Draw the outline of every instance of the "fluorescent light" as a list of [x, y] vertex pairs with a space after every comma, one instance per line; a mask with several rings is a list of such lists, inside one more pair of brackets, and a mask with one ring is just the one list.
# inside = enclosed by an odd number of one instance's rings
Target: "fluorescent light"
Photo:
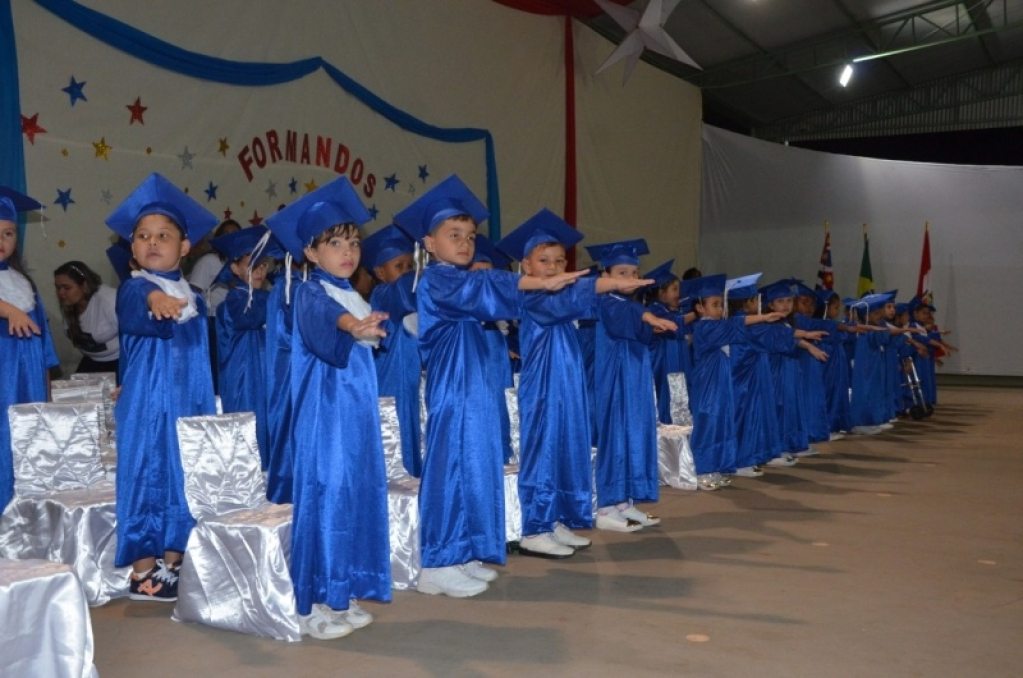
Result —
[[839, 82], [842, 87], [846, 87], [850, 81], [852, 77], [854, 70], [852, 64], [846, 64], [839, 78]]

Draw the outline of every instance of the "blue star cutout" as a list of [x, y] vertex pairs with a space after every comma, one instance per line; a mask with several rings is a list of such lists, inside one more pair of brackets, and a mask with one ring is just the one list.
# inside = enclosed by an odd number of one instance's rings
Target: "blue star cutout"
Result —
[[385, 178], [385, 190], [391, 190], [392, 192], [396, 192], [396, 187], [399, 182], [396, 173]]
[[66, 213], [68, 205], [76, 202], [71, 196], [72, 189], [70, 188], [66, 191], [62, 191], [57, 188], [58, 196], [54, 204], [61, 206]]
[[217, 199], [217, 194], [218, 186], [214, 185], [212, 181], [210, 181], [208, 186], [205, 190], [208, 199], [207, 202]]
[[86, 96], [84, 94], [83, 89], [87, 82], [77, 82], [72, 74], [71, 80], [69, 85], [61, 90], [69, 95], [70, 99], [70, 104], [73, 108], [77, 100], [88, 101]]
[[426, 180], [430, 173], [427, 170], [427, 165], [423, 165], [419, 167], [419, 171], [418, 175], [421, 180], [425, 183]]
[[298, 182], [293, 176], [288, 185], [291, 194], [296, 194], [297, 190]]
[[368, 209], [369, 214], [371, 215], [371, 219], [375, 221], [377, 217], [379, 211], [375, 204]]

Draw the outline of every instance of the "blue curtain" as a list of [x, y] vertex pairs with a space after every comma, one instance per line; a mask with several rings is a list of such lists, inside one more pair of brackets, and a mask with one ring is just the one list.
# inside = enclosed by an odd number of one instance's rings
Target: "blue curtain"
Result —
[[[0, 163], [0, 185], [4, 185], [24, 193], [26, 188], [23, 142], [20, 122], [21, 117], [16, 44], [14, 38], [13, 23], [10, 0], [0, 0], [0, 63], [0, 122]], [[19, 247], [24, 253], [24, 218], [19, 220]]]
[[[473, 128], [441, 128], [426, 123], [388, 103], [320, 57], [314, 57], [291, 63], [252, 63], [231, 61], [187, 51], [70, 0], [35, 0], [38, 4], [70, 24], [97, 39], [134, 57], [170, 71], [193, 77], [232, 85], [253, 86], [268, 86], [296, 80], [323, 68], [340, 87], [372, 110], [406, 131], [428, 138], [451, 143], [485, 141], [487, 184], [487, 204], [490, 212], [489, 235], [495, 241], [500, 238], [500, 203], [495, 150], [492, 136], [488, 130]], [[0, 73], [3, 77], [1, 89], [4, 120], [20, 120], [20, 109], [17, 98], [17, 70], [13, 41], [0, 41]], [[9, 0], [0, 0], [0, 28], [5, 29], [0, 34], [13, 35]], [[17, 141], [16, 146], [19, 165], [12, 168], [20, 179], [20, 186], [24, 188], [24, 163], [19, 129], [10, 131]], [[1, 160], [5, 182], [8, 160], [6, 152]], [[14, 79], [8, 77], [8, 57], [12, 63]], [[14, 90], [13, 102], [8, 104], [7, 89]], [[13, 107], [13, 114], [7, 115], [9, 105]], [[19, 183], [8, 183], [17, 189]]]

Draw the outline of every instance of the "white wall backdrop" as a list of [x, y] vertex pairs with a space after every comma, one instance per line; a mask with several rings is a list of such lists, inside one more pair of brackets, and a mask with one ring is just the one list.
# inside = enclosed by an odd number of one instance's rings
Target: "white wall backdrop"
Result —
[[[380, 210], [369, 231], [381, 227], [416, 194], [456, 171], [482, 196], [486, 193], [484, 143], [446, 144], [405, 133], [340, 90], [322, 71], [289, 84], [252, 88], [222, 85], [178, 75], [141, 62], [96, 40], [28, 0], [12, 0], [19, 65], [22, 113], [46, 130], [24, 140], [29, 192], [47, 205], [43, 228], [32, 224], [23, 249], [44, 297], [65, 366], [78, 359], [61, 336], [50, 272], [68, 259], [82, 259], [109, 280], [115, 278], [103, 254], [110, 237], [102, 222], [117, 203], [152, 170], [162, 172], [221, 217], [228, 209], [242, 224], [304, 194], [306, 183], [324, 184], [336, 175], [332, 167], [340, 144], [350, 149], [349, 174], [356, 158], [363, 160], [362, 189], [369, 190], [369, 174], [376, 181], [365, 201]], [[561, 212], [564, 180], [564, 116], [563, 19], [535, 16], [479, 0], [278, 1], [260, 0], [181, 1], [172, 3], [127, 3], [120, 0], [84, 0], [85, 5], [179, 47], [205, 55], [240, 61], [289, 62], [319, 55], [392, 105], [435, 126], [485, 128], [494, 135], [505, 232], [545, 205]], [[650, 265], [675, 255], [687, 264], [695, 258], [700, 183], [700, 91], [641, 63], [623, 88], [620, 69], [590, 76], [614, 46], [576, 23], [579, 188], [579, 226], [589, 241], [646, 235], [656, 249]], [[248, 147], [251, 158], [274, 132], [283, 145], [288, 130], [311, 138], [311, 161], [250, 163], [251, 181], [238, 155]], [[317, 137], [331, 140], [331, 166], [315, 164]], [[87, 98], [72, 105], [65, 91], [73, 76]], [[147, 109], [139, 123], [126, 108], [138, 99]], [[64, 209], [54, 202], [68, 188], [74, 201]], [[425, 165], [430, 176], [421, 181], [418, 168]], [[399, 180], [389, 191], [385, 177]], [[212, 183], [217, 197], [206, 196]]]
[[763, 270], [767, 282], [791, 274], [813, 284], [824, 239], [823, 221], [830, 221], [836, 289], [845, 296], [855, 296], [862, 250], [862, 224], [868, 224], [874, 282], [879, 291], [898, 288], [900, 300], [907, 301], [916, 291], [925, 222], [929, 221], [932, 263], [931, 278], [939, 326], [954, 332], [948, 339], [963, 351], [946, 359], [944, 373], [1023, 376], [1023, 316], [1015, 300], [1023, 286], [1023, 168], [962, 166], [899, 162], [843, 156], [787, 147], [703, 126], [703, 180], [700, 237], [700, 265], [705, 273], [724, 271], [734, 276]]

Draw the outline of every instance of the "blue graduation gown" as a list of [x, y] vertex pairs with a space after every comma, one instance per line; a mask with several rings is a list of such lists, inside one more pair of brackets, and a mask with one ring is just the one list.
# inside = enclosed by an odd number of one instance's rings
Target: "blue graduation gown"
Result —
[[837, 322], [830, 320], [823, 320], [827, 325], [829, 334], [822, 343], [822, 349], [829, 353], [829, 359], [824, 365], [824, 374], [825, 404], [830, 432], [848, 431], [851, 427], [850, 418], [849, 383], [849, 370], [846, 349], [850, 333], [839, 331]]
[[781, 449], [785, 452], [796, 452], [808, 449], [809, 439], [803, 412], [805, 406], [802, 386], [801, 367], [797, 351], [803, 350], [798, 348], [788, 353], [773, 353], [770, 357], [775, 393], [775, 399], [781, 439]]
[[869, 331], [858, 335], [854, 360], [854, 368], [852, 372], [850, 417], [853, 426], [876, 426], [887, 422], [889, 418], [886, 411], [886, 392], [885, 351], [891, 338], [888, 331]]
[[510, 444], [510, 421], [506, 403], [505, 390], [514, 386], [512, 369], [507, 339], [495, 322], [484, 322], [483, 327], [487, 349], [485, 355], [487, 366], [486, 374], [490, 382], [489, 390], [497, 399], [497, 409], [500, 440], [502, 447], [502, 458], [505, 463], [509, 461], [513, 453]]
[[293, 405], [293, 516], [290, 567], [298, 614], [309, 614], [313, 603], [325, 604], [336, 610], [348, 609], [350, 598], [389, 601], [391, 584], [386, 484], [379, 418], [377, 387], [371, 347], [358, 344], [352, 335], [337, 328], [337, 319], [348, 311], [326, 293], [320, 281], [346, 289], [348, 282], [316, 269], [308, 282], [294, 290], [294, 325], [291, 360], [291, 397]]
[[[209, 358], [206, 306], [201, 295], [194, 295], [198, 316], [180, 324], [173, 320], [154, 320], [148, 309], [147, 296], [160, 288], [144, 278], [136, 277], [123, 282], [118, 290], [117, 303], [121, 366], [123, 371], [122, 390], [115, 407], [118, 452], [116, 481], [117, 513], [117, 551], [115, 563], [118, 567], [152, 556], [162, 557], [165, 550], [184, 552], [193, 523], [184, 494], [184, 482], [175, 423], [179, 417], [215, 414], [215, 406]], [[154, 274], [180, 280], [180, 272]]]
[[[47, 369], [59, 365], [52, 342], [44, 307], [37, 291], [35, 297], [35, 308], [27, 314], [40, 329], [41, 335], [22, 338], [10, 335], [8, 320], [0, 318], [0, 486], [0, 512], [13, 496], [14, 480], [9, 420], [7, 414], [9, 405], [47, 401]], [[0, 263], [6, 269], [5, 262]]]
[[[824, 375], [826, 363], [832, 360], [830, 353], [827, 361], [821, 362], [812, 356], [809, 351], [799, 350], [797, 354], [800, 365], [800, 385], [802, 390], [804, 426], [810, 443], [827, 441], [830, 437], [830, 429], [826, 401]], [[832, 332], [832, 327], [825, 320], [810, 318], [796, 313], [795, 318], [795, 327], [805, 331], [819, 331]]]
[[377, 285], [371, 294], [371, 306], [375, 309], [389, 313], [388, 336], [381, 341], [380, 347], [374, 354], [379, 396], [394, 396], [401, 438], [403, 466], [410, 475], [417, 478], [422, 474], [422, 447], [419, 396], [422, 366], [417, 337], [404, 328], [402, 321], [405, 317], [417, 311], [416, 295], [412, 290], [415, 279], [415, 272], [408, 272], [395, 282]]
[[435, 568], [467, 563], [472, 560], [501, 564], [505, 562], [505, 536], [503, 451], [500, 438], [495, 433], [498, 399], [487, 376], [486, 342], [481, 322], [518, 317], [519, 309], [518, 274], [492, 269], [469, 272], [445, 263], [432, 263], [424, 270], [417, 289], [420, 350], [426, 370], [426, 404], [428, 413], [425, 454], [419, 500], [422, 567]]
[[630, 499], [637, 502], [654, 502], [658, 500], [657, 424], [649, 346], [654, 332], [641, 318], [646, 309], [641, 305], [616, 294], [603, 294], [599, 301], [600, 310], [596, 333], [596, 361], [600, 366], [600, 377], [595, 379], [595, 392], [597, 427], [596, 494], [598, 507], [617, 505]]
[[[780, 455], [782, 451], [773, 380], [769, 357], [770, 353], [789, 353], [797, 349], [798, 342], [790, 328], [781, 324], [760, 323], [745, 328], [749, 343], [732, 343], [729, 350], [734, 394], [736, 431], [736, 468], [742, 468], [763, 464]], [[745, 317], [744, 313], [733, 317]]]
[[216, 309], [216, 332], [219, 393], [221, 397], [223, 413], [250, 412], [255, 413], [257, 438], [262, 469], [267, 471], [270, 447], [267, 421], [266, 336], [267, 304], [270, 292], [260, 289], [252, 291], [252, 302], [249, 308], [249, 287], [235, 277], [235, 286], [228, 291], [225, 299]]
[[748, 342], [744, 315], [720, 320], [701, 319], [693, 325], [694, 366], [692, 374], [695, 388], [691, 404], [693, 419], [693, 431], [690, 440], [697, 474], [720, 473], [733, 473], [736, 469], [737, 440], [736, 435], [735, 406], [730, 359], [725, 347], [735, 344]]
[[595, 278], [580, 280], [556, 293], [533, 293], [524, 295], [522, 319], [519, 328], [522, 363], [518, 395], [520, 419], [520, 466], [518, 488], [522, 513], [522, 534], [526, 536], [554, 531], [554, 522], [560, 522], [571, 528], [588, 529], [592, 527], [592, 471], [588, 405], [582, 354], [573, 320], [595, 317], [598, 311]]
[[655, 333], [650, 348], [652, 366], [657, 397], [656, 398], [658, 420], [665, 424], [671, 424], [671, 402], [668, 375], [672, 373], [683, 372], [683, 355], [689, 351], [686, 344], [683, 314], [679, 311], [673, 311], [662, 302], [656, 301], [648, 305], [648, 310], [659, 318], [664, 318], [674, 322], [679, 326], [677, 332]]
[[[277, 274], [267, 302], [266, 329], [266, 377], [268, 385], [266, 411], [268, 446], [267, 481], [267, 499], [278, 504], [292, 503], [293, 495], [293, 456], [291, 423], [292, 405], [290, 394], [291, 372], [291, 350], [294, 316], [294, 295], [299, 285], [303, 284], [301, 275], [294, 271]], [[291, 276], [290, 299], [286, 298], [286, 274]]]
[[575, 322], [577, 336], [582, 356], [586, 387], [586, 396], [589, 414], [590, 440], [591, 447], [596, 446], [597, 435], [595, 393], [594, 380], [596, 344], [596, 319], [585, 319]]

